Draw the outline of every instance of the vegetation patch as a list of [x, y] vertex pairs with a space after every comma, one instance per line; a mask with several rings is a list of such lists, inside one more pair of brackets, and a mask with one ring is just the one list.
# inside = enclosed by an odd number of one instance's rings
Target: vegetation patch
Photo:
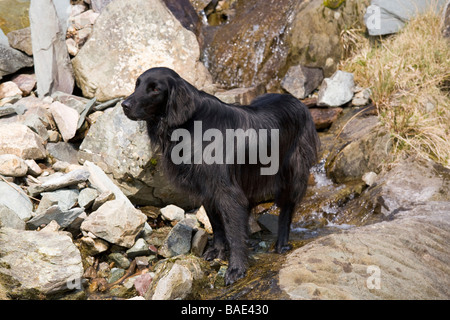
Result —
[[405, 152], [414, 153], [442, 164], [448, 167], [450, 159], [450, 99], [449, 95], [450, 79], [450, 41], [442, 36], [442, 17], [431, 10], [420, 15], [410, 21], [400, 33], [383, 38], [368, 39], [360, 29], [345, 30], [342, 34], [344, 49], [348, 56], [342, 63], [342, 70], [354, 73], [356, 83], [364, 87], [370, 88], [372, 92], [372, 100], [376, 107], [381, 122], [389, 131], [394, 142], [395, 150], [399, 155]]

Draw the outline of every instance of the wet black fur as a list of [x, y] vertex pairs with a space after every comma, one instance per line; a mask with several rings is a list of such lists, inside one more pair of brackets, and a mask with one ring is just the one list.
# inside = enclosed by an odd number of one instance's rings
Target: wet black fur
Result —
[[[244, 276], [247, 266], [247, 250], [246, 245], [249, 211], [254, 204], [269, 195], [273, 195], [276, 203], [281, 209], [279, 219], [276, 252], [284, 252], [290, 248], [288, 241], [292, 215], [305, 193], [310, 167], [316, 163], [319, 140], [310, 113], [305, 105], [291, 95], [269, 94], [258, 97], [248, 106], [226, 104], [215, 97], [197, 89], [183, 79], [173, 70], [165, 68], [153, 68], [142, 74], [137, 80], [135, 91], [122, 104], [125, 113], [131, 120], [146, 120], [150, 140], [162, 153], [162, 163], [164, 172], [178, 188], [195, 197], [204, 205], [213, 228], [214, 236], [213, 244], [205, 252], [205, 259], [224, 258], [227, 247], [230, 252], [229, 265], [225, 280], [229, 284]], [[187, 164], [175, 165], [171, 159], [171, 149], [180, 142], [171, 141], [171, 133], [178, 128], [185, 128], [193, 135], [194, 121], [202, 121], [203, 132], [210, 128], [219, 129], [225, 135], [225, 129], [279, 129], [279, 172], [275, 175], [260, 175], [261, 164]]]

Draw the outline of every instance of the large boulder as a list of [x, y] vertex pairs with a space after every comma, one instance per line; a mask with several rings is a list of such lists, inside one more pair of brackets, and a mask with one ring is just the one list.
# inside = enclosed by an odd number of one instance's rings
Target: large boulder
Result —
[[199, 60], [200, 50], [195, 34], [184, 28], [163, 3], [159, 0], [132, 0], [128, 1], [114, 1], [102, 9], [101, 15], [96, 20], [93, 34], [73, 60], [73, 65], [78, 86], [82, 89], [84, 96], [89, 97], [96, 97], [99, 102], [119, 97], [127, 96], [133, 92], [136, 78], [149, 68], [161, 66], [172, 68], [188, 81], [198, 88], [204, 88], [211, 85], [211, 78], [207, 70]]
[[334, 73], [343, 53], [343, 48], [341, 42], [341, 32], [349, 28], [363, 25], [363, 16], [369, 0], [348, 0], [344, 2], [336, 9], [331, 9], [325, 6], [323, 0], [314, 0], [312, 1], [298, 1], [294, 4], [293, 9], [296, 13], [290, 26], [288, 40], [289, 48], [288, 65], [298, 64], [310, 67], [319, 67], [323, 69], [325, 77], [329, 77]]
[[211, 27], [207, 32], [211, 35], [205, 37], [205, 53], [203, 59], [214, 77], [214, 81], [226, 87], [249, 87], [261, 84], [266, 85], [268, 89], [279, 89], [280, 83], [290, 67], [300, 65], [305, 67], [322, 68], [326, 77], [331, 76], [336, 69], [343, 51], [340, 39], [340, 33], [347, 28], [354, 27], [356, 23], [363, 24], [363, 17], [365, 9], [369, 1], [348, 0], [336, 9], [331, 9], [324, 6], [324, 0], [300, 1], [289, 0], [271, 1], [248, 0], [250, 1], [236, 1], [233, 8], [236, 14], [230, 18], [230, 22], [216, 27]]
[[80, 252], [73, 243], [71, 237], [64, 233], [50, 232], [25, 231], [7, 228], [0, 228], [0, 283], [6, 290], [7, 295], [13, 298], [30, 299], [40, 299], [53, 296], [74, 289], [82, 289], [81, 280], [83, 269]]
[[160, 171], [159, 155], [154, 153], [150, 146], [150, 140], [147, 133], [145, 122], [132, 121], [125, 116], [120, 103], [113, 108], [108, 109], [95, 123], [90, 129], [79, 150], [79, 161], [83, 162], [87, 160], [99, 165], [106, 173], [111, 175], [114, 180], [126, 195], [136, 204], [161, 206], [173, 203], [183, 207], [193, 207], [193, 201], [183, 194], [174, 189]]
[[206, 46], [205, 61], [216, 82], [227, 87], [250, 87], [261, 83], [266, 84], [284, 64], [287, 53], [287, 47], [283, 44], [286, 37], [287, 24], [291, 18], [290, 7], [294, 1], [290, 0], [268, 1], [248, 0], [250, 1], [237, 1], [235, 7], [236, 15], [231, 18], [231, 22], [214, 28], [211, 40], [206, 37]]
[[324, 148], [330, 152], [326, 160], [326, 167], [328, 176], [338, 183], [344, 183], [356, 180], [361, 180], [362, 176], [367, 172], [380, 172], [383, 165], [391, 160], [392, 156], [390, 152], [392, 148], [392, 142], [389, 133], [379, 123], [377, 116], [367, 116], [351, 117], [356, 113], [354, 112], [348, 112], [337, 121], [330, 130], [334, 131], [338, 135], [329, 146]]
[[417, 204], [398, 213], [394, 221], [384, 222], [353, 229], [324, 237], [297, 249], [287, 256], [285, 263], [279, 274], [279, 286], [292, 299], [443, 299], [448, 299], [450, 295], [450, 281], [449, 277], [450, 253], [449, 247], [450, 232], [450, 203], [446, 201], [433, 201], [423, 204]]

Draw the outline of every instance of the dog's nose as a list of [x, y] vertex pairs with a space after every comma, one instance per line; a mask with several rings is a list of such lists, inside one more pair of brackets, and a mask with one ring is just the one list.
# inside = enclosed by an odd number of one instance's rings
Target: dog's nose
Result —
[[123, 109], [128, 110], [131, 108], [131, 105], [129, 101], [127, 100], [129, 99], [127, 99], [123, 101], [122, 104]]

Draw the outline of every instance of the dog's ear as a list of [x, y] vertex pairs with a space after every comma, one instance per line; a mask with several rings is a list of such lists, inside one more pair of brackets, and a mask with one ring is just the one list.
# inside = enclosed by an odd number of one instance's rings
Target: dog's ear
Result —
[[189, 87], [189, 86], [182, 78], [178, 78], [173, 81], [170, 87], [169, 92], [167, 104], [167, 112], [166, 110], [167, 123], [169, 127], [175, 127], [180, 125], [184, 123], [189, 120], [192, 116], [195, 110], [195, 92], [193, 92], [194, 89]]

